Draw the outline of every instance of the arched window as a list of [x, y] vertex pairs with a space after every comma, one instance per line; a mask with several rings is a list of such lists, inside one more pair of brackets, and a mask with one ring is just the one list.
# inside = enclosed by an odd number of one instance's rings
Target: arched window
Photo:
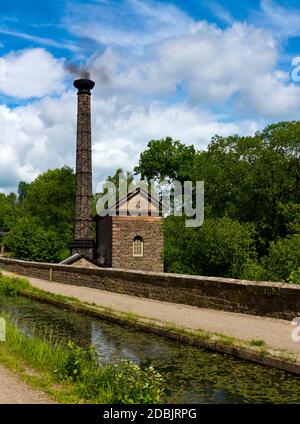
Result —
[[143, 238], [139, 236], [136, 236], [133, 241], [133, 256], [136, 257], [143, 257], [144, 245]]

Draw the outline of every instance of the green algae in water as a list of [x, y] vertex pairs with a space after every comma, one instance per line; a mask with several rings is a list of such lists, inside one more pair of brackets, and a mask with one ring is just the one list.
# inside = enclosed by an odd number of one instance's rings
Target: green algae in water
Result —
[[121, 359], [130, 359], [142, 365], [151, 364], [161, 373], [164, 379], [166, 389], [163, 401], [173, 403], [300, 403], [300, 377], [277, 369], [240, 360], [227, 355], [216, 353], [134, 330], [128, 327], [102, 321], [60, 309], [53, 306], [19, 297], [11, 298], [0, 296], [0, 310], [9, 312], [13, 320], [25, 331], [29, 334], [34, 333], [52, 340], [58, 340], [65, 344], [70, 338], [76, 343], [84, 347], [94, 344], [100, 361], [105, 362], [115, 362]]

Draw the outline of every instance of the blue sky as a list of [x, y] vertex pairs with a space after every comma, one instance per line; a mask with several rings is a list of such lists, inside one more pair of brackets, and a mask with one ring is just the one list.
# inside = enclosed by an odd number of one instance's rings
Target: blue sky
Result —
[[200, 149], [205, 148], [213, 135], [251, 134], [272, 122], [295, 119], [300, 116], [300, 85], [291, 79], [292, 59], [300, 55], [300, 14], [299, 1], [247, 0], [242, 2], [237, 0], [210, 1], [206, 0], [171, 1], [141, 0], [48, 1], [18, 0], [7, 2], [2, 1], [0, 23], [0, 190], [7, 192], [15, 189], [19, 180], [30, 181], [47, 169], [66, 165], [74, 166], [76, 111], [76, 93], [72, 87], [72, 81], [80, 72], [70, 73], [70, 63], [88, 69], [96, 84], [93, 94], [93, 146], [94, 188], [119, 166], [130, 170], [137, 162], [140, 153], [151, 139], [169, 136], [195, 145]]

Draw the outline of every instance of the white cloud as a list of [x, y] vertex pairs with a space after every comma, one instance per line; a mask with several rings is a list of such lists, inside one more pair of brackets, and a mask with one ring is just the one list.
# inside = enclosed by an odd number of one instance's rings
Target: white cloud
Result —
[[273, 33], [274, 37], [286, 39], [286, 38], [291, 37], [300, 36], [300, 13], [298, 9], [293, 8], [281, 5], [274, 1], [270, 0], [261, 0], [260, 5], [260, 11], [252, 13], [252, 20], [255, 24], [268, 29]]
[[174, 5], [152, 0], [143, 1], [139, 0], [123, 0], [119, 3], [114, 2], [98, 1], [90, 4], [73, 1], [69, 2], [68, 12], [63, 20], [63, 22], [68, 31], [81, 38], [85, 37], [102, 45], [106, 45], [122, 47], [129, 47], [136, 50], [142, 47], [172, 36], [184, 33], [193, 22], [191, 18]]
[[205, 2], [205, 4], [209, 9], [212, 13], [215, 16], [221, 21], [225, 23], [230, 25], [234, 23], [234, 19], [231, 14], [227, 9], [217, 2], [215, 1], [209, 0], [211, 1]]
[[28, 49], [10, 53], [2, 57], [2, 62], [4, 65], [4, 74], [5, 78], [0, 80], [0, 93], [9, 96], [19, 98], [41, 97], [51, 93], [61, 93], [64, 88], [64, 82], [65, 74], [63, 61], [55, 58], [48, 52], [40, 47], [33, 49]]
[[[94, 186], [116, 171], [117, 166], [130, 170], [138, 163], [139, 154], [145, 149], [149, 140], [170, 136], [188, 144], [193, 143], [199, 148], [204, 148], [212, 136], [216, 134], [227, 135], [234, 133], [246, 134], [253, 133], [258, 129], [258, 125], [254, 121], [222, 122], [219, 117], [199, 109], [191, 108], [186, 105], [179, 105], [169, 106], [158, 102], [148, 106], [140, 104], [129, 104], [121, 97], [102, 99], [94, 97], [92, 105]], [[9, 190], [21, 180], [31, 181], [40, 173], [50, 168], [61, 167], [66, 164], [74, 168], [75, 162], [76, 111], [76, 90], [66, 93], [59, 98], [48, 97], [34, 102], [30, 105], [12, 110], [6, 107], [0, 107], [0, 125], [2, 129], [0, 136], [0, 186], [5, 187]]]
[[[96, 90], [97, 94], [110, 96], [122, 93], [132, 97], [178, 97], [178, 87], [182, 87], [188, 102], [208, 108], [227, 108], [229, 103], [233, 115], [255, 116], [260, 115], [265, 118], [277, 118], [288, 117], [300, 112], [300, 88], [289, 80], [288, 75], [277, 68], [279, 52], [276, 42], [269, 32], [243, 23], [236, 23], [224, 30], [202, 21], [191, 26], [188, 33], [165, 40], [153, 47], [151, 54], [139, 55], [121, 53], [108, 47], [103, 54], [96, 58], [91, 65], [92, 76], [97, 80]], [[103, 80], [103, 71], [109, 77]]]
[[3, 187], [7, 187], [9, 191], [21, 180], [31, 180], [38, 175], [38, 170], [32, 162], [31, 160], [27, 160], [27, 154], [30, 149], [32, 142], [30, 137], [30, 133], [26, 133], [22, 126], [21, 120], [18, 114], [5, 106], [0, 106], [0, 126], [1, 130], [0, 135], [0, 149], [1, 153], [0, 158], [0, 185]]
[[105, 107], [98, 104], [94, 126], [94, 142], [93, 157], [95, 172], [95, 182], [101, 181], [106, 175], [115, 171], [118, 166], [127, 169], [132, 169], [138, 162], [139, 155], [147, 146], [147, 142], [153, 139], [160, 139], [170, 135], [174, 140], [178, 139], [187, 144], [194, 144], [197, 149], [204, 149], [214, 134], [227, 135], [236, 133], [243, 134], [252, 134], [258, 129], [258, 125], [252, 121], [230, 122], [223, 122], [218, 120], [219, 116], [214, 116], [201, 110], [195, 109], [182, 105], [177, 105], [170, 107], [159, 104], [153, 104], [149, 107], [121, 106], [115, 101], [113, 105], [108, 102], [108, 110], [104, 112]]

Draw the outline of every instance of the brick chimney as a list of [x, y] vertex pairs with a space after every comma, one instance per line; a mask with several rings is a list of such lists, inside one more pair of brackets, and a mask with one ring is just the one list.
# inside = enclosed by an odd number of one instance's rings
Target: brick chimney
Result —
[[93, 258], [93, 237], [92, 214], [92, 164], [91, 141], [91, 112], [90, 101], [91, 91], [96, 83], [88, 79], [79, 79], [74, 81], [74, 87], [78, 89], [77, 130], [76, 163], [76, 193], [75, 216], [74, 239], [71, 246], [73, 254], [77, 253], [82, 254], [91, 259]]

